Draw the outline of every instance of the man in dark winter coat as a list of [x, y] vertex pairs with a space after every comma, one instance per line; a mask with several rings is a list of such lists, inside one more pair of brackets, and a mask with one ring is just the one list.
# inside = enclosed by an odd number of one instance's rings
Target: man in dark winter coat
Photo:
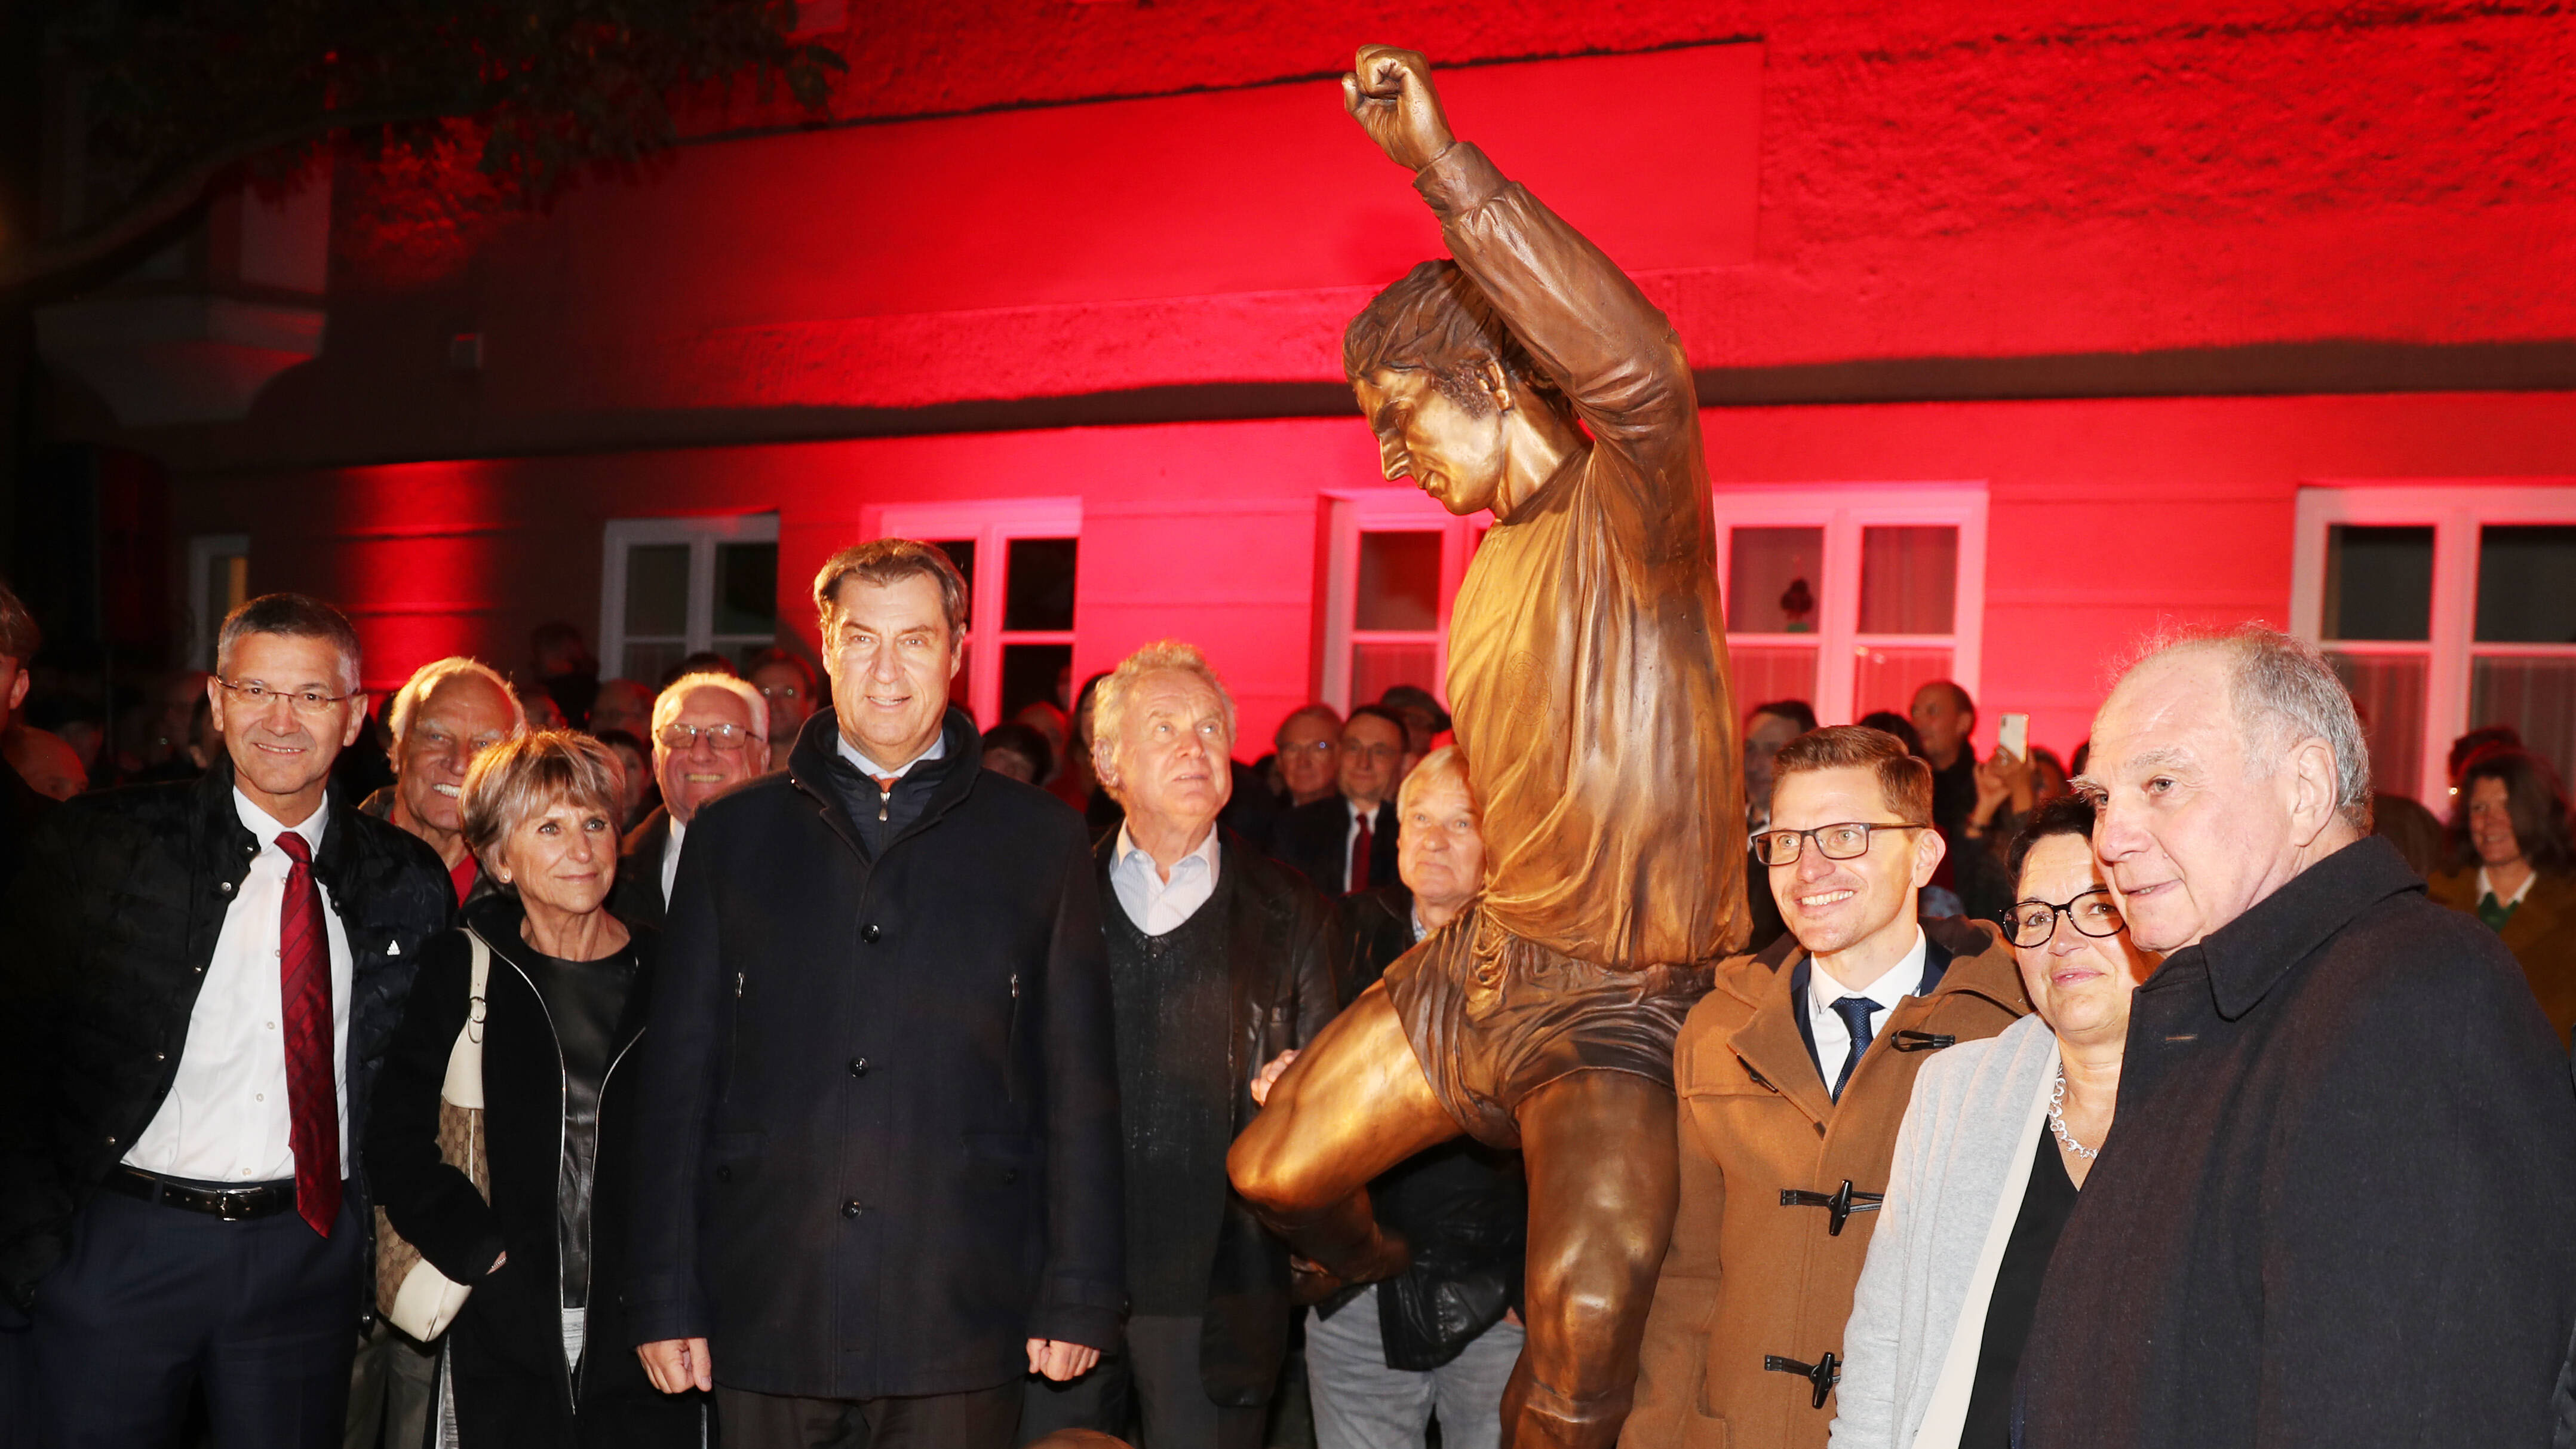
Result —
[[762, 777], [698, 811], [677, 873], [643, 1062], [628, 1323], [660, 1388], [713, 1387], [730, 1449], [836, 1443], [974, 1449], [1011, 1443], [1024, 1371], [1069, 1379], [1113, 1342], [1121, 1295], [1118, 1109], [1097, 883], [1079, 818], [1046, 793], [981, 768], [979, 732], [946, 698], [962, 656], [967, 586], [943, 553], [925, 544], [883, 539], [836, 553], [815, 580], [834, 706], [806, 722], [784, 773]]
[[1131, 1310], [1121, 1351], [1084, 1382], [1062, 1389], [1031, 1385], [1022, 1436], [1075, 1427], [1115, 1431], [1125, 1393], [1139, 1401], [1148, 1449], [1260, 1449], [1265, 1407], [1284, 1361], [1291, 1315], [1287, 1253], [1227, 1185], [1226, 1151], [1255, 1110], [1251, 1083], [1277, 1055], [1307, 1043], [1335, 1013], [1342, 938], [1328, 901], [1217, 819], [1232, 787], [1233, 701], [1195, 648], [1167, 640], [1139, 651], [1100, 683], [1093, 716], [1094, 768], [1127, 811], [1123, 825], [1096, 850], [1112, 982], [1125, 1143], [1127, 1286]]
[[2539, 1445], [2549, 1440], [2553, 1390], [2576, 1317], [2576, 1241], [2562, 1221], [2576, 1190], [2576, 1110], [2559, 1045], [2509, 953], [2473, 919], [2435, 906], [2392, 845], [2369, 834], [2369, 760], [2350, 697], [2313, 647], [2252, 629], [2170, 645], [2130, 669], [2097, 716], [2082, 789], [2102, 802], [2094, 839], [2140, 947], [2172, 953], [2135, 997], [2114, 1128], [2055, 1249], [2020, 1374], [2022, 1445], [2119, 1449], [2351, 1449], [2403, 1445]]
[[449, 926], [455, 894], [435, 852], [400, 829], [329, 802], [330, 766], [365, 722], [356, 634], [335, 609], [298, 595], [268, 595], [243, 604], [223, 623], [210, 701], [226, 750], [201, 779], [78, 797], [47, 819], [0, 911], [10, 924], [0, 1000], [0, 1266], [12, 1313], [31, 1310], [43, 1444], [148, 1449], [175, 1440], [191, 1379], [202, 1382], [219, 1444], [339, 1445], [356, 1333], [372, 1311], [371, 1215], [354, 1143], [424, 942]]

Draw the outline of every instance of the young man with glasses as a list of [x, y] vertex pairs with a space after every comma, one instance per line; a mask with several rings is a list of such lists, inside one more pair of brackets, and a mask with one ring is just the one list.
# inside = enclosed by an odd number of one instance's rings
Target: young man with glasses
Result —
[[1931, 826], [1932, 772], [1892, 736], [1866, 727], [1836, 726], [1805, 733], [1777, 752], [1769, 823], [1750, 840], [1790, 933], [1762, 952], [1726, 961], [1682, 1028], [1675, 1054], [1681, 1113], [1681, 1204], [1647, 1328], [1637, 1399], [1624, 1442], [1650, 1444], [1721, 1441], [1764, 1449], [1823, 1449], [1834, 1416], [1831, 1396], [1843, 1358], [1842, 1335], [1916, 1072], [1939, 1049], [1996, 1034], [2029, 1009], [2012, 951], [1992, 925], [1918, 919], [1915, 898], [1943, 856], [1942, 838]]
[[357, 636], [338, 611], [301, 595], [267, 595], [240, 606], [222, 624], [209, 706], [225, 750], [202, 778], [79, 797], [48, 816], [4, 905], [9, 944], [0, 951], [0, 1101], [0, 1331], [27, 1327], [34, 1360], [39, 1442], [64, 1449], [150, 1449], [175, 1442], [192, 1386], [202, 1386], [216, 1444], [340, 1445], [354, 1346], [373, 1305], [369, 1203], [352, 1148], [426, 939], [448, 928], [456, 898], [436, 853], [413, 835], [330, 801], [331, 764], [364, 725]]
[[767, 700], [754, 684], [732, 675], [704, 672], [682, 675], [658, 695], [652, 717], [653, 770], [664, 802], [624, 839], [612, 909], [621, 920], [659, 928], [663, 922], [689, 822], [708, 800], [769, 771]]

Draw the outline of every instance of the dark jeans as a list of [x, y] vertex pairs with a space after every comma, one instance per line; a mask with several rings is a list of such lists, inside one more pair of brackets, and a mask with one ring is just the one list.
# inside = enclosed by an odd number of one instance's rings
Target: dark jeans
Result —
[[1143, 1449], [1261, 1449], [1268, 1409], [1223, 1407], [1208, 1399], [1200, 1372], [1200, 1316], [1139, 1316], [1129, 1318], [1121, 1351], [1105, 1355], [1090, 1375], [1061, 1386], [1033, 1376], [1026, 1383], [1019, 1440], [1024, 1445], [1060, 1429], [1080, 1428], [1124, 1434], [1131, 1404], [1142, 1424]]
[[724, 1449], [1010, 1449], [1020, 1409], [1020, 1387], [1015, 1381], [995, 1388], [941, 1395], [855, 1399], [810, 1398], [756, 1393], [717, 1385], [715, 1397]]
[[102, 1191], [75, 1219], [68, 1258], [38, 1284], [32, 1339], [44, 1449], [160, 1449], [176, 1438], [192, 1382], [203, 1384], [216, 1449], [341, 1449], [359, 1309], [364, 1228], [346, 1198], [330, 1238], [321, 1238], [292, 1211], [238, 1223]]

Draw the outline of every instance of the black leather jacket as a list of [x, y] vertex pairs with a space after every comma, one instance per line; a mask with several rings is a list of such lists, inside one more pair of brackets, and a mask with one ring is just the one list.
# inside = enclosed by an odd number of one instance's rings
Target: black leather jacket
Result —
[[[239, 822], [229, 759], [219, 759], [201, 779], [78, 796], [50, 814], [29, 842], [27, 862], [0, 906], [8, 937], [0, 964], [0, 1097], [13, 1105], [0, 1115], [0, 1284], [20, 1307], [31, 1304], [40, 1279], [66, 1254], [71, 1220], [156, 1114], [175, 1080], [192, 1013], [228, 907], [262, 844]], [[354, 959], [346, 1074], [349, 1120], [361, 1123], [423, 946], [454, 920], [453, 887], [433, 850], [398, 828], [335, 804], [313, 866], [328, 901], [339, 915]], [[353, 1307], [353, 1328], [373, 1315], [372, 1255]], [[349, 1198], [361, 1221], [373, 1221], [365, 1175], [352, 1172]]]

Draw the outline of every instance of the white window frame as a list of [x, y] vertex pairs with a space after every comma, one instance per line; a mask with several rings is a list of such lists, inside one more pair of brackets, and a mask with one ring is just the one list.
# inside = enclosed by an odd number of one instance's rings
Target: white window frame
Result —
[[[609, 520], [603, 526], [602, 607], [599, 656], [603, 671], [615, 676], [623, 671], [627, 638], [625, 626], [628, 548], [638, 545], [685, 543], [691, 547], [684, 654], [714, 650], [726, 643], [751, 643], [756, 636], [714, 634], [713, 602], [716, 547], [724, 543], [778, 543], [779, 515], [773, 511], [760, 513]], [[644, 680], [648, 689], [657, 681]]]
[[214, 671], [222, 616], [204, 617], [217, 559], [236, 557], [248, 558], [250, 537], [244, 533], [192, 535], [188, 545], [188, 589], [187, 618], [189, 622], [191, 659], [194, 667], [210, 672]]
[[[1793, 486], [1720, 487], [1714, 492], [1718, 571], [1723, 598], [1732, 599], [1730, 530], [1739, 527], [1805, 527], [1823, 529], [1817, 628], [1814, 633], [1729, 633], [1729, 647], [1815, 647], [1818, 677], [1809, 699], [1821, 724], [1850, 723], [1856, 714], [1855, 662], [1871, 648], [1949, 648], [1953, 655], [1949, 676], [1974, 696], [1981, 693], [1982, 631], [1985, 595], [1988, 492], [1982, 481], [1896, 484], [1839, 483]], [[1870, 526], [1955, 526], [1958, 536], [1953, 628], [1949, 635], [1862, 634], [1858, 629], [1863, 530]], [[1761, 701], [1738, 700], [1745, 708]]]
[[[2451, 742], [2467, 730], [2473, 662], [2482, 655], [2576, 657], [2576, 644], [2505, 643], [2481, 644], [2474, 641], [2479, 534], [2485, 524], [2576, 524], [2576, 478], [2545, 477], [2529, 479], [2410, 480], [2398, 486], [2367, 479], [2322, 479], [2302, 484], [2297, 494], [2290, 632], [2329, 651], [2358, 655], [2423, 656], [2427, 661], [2421, 760], [2374, 765], [2381, 788], [2407, 791], [2438, 811], [2449, 796], [2447, 756]], [[2428, 640], [2422, 641], [2347, 641], [2322, 639], [2328, 529], [2340, 525], [2433, 527], [2434, 543]]]
[[[976, 542], [975, 575], [969, 579], [968, 707], [981, 729], [1000, 724], [1003, 651], [1013, 644], [1076, 644], [1077, 629], [1050, 631], [1005, 630], [1008, 543], [1019, 538], [1071, 538], [1077, 542], [1077, 579], [1083, 503], [1078, 496], [890, 504], [868, 508], [862, 518], [867, 538], [894, 537], [928, 541], [972, 539]], [[992, 648], [972, 647], [984, 640], [992, 641]], [[1077, 628], [1079, 624], [1079, 585], [1077, 581]]]
[[[1373, 643], [1430, 643], [1436, 649], [1434, 695], [1446, 706], [1449, 623], [1455, 598], [1491, 515], [1456, 516], [1415, 487], [1326, 490], [1328, 514], [1324, 623], [1317, 697], [1346, 715], [1351, 707], [1351, 657], [1355, 646]], [[1427, 631], [1370, 631], [1355, 628], [1361, 534], [1373, 532], [1435, 532], [1443, 537], [1434, 628]]]

